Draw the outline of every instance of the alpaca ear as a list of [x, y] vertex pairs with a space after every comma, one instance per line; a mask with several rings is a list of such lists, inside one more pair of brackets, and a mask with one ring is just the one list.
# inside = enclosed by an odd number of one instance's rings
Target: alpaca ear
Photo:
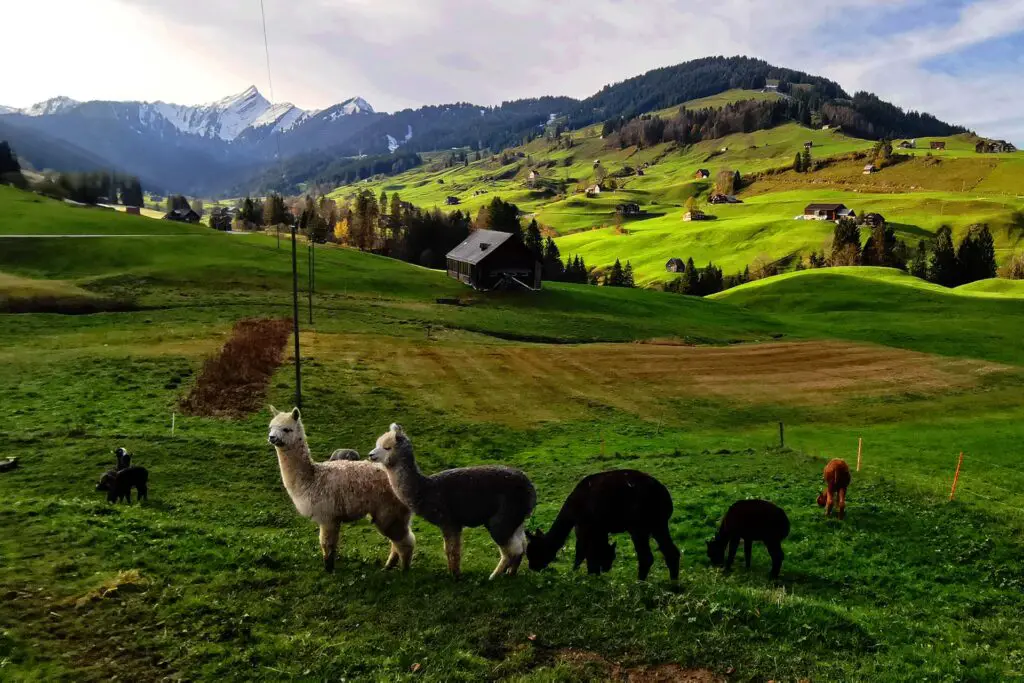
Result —
[[291, 412], [291, 416], [293, 420], [298, 421], [300, 420], [301, 416], [301, 415], [300, 411], [298, 407], [295, 407]]
[[272, 405], [268, 405], [268, 409], [272, 417], [276, 417], [278, 413], [277, 409]]
[[403, 429], [400, 425], [396, 423], [391, 423], [389, 431], [394, 432], [398, 436], [405, 436], [405, 433]]

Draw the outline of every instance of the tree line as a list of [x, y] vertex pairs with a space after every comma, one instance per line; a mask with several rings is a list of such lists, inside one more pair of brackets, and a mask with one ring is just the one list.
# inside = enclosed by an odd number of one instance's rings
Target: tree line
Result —
[[[105, 170], [86, 172], [47, 172], [42, 180], [33, 184], [33, 189], [44, 195], [57, 199], [69, 199], [76, 202], [93, 205], [103, 202], [114, 204], [118, 203], [130, 206], [144, 206], [144, 194], [141, 182], [137, 176]], [[20, 164], [14, 150], [7, 141], [0, 141], [0, 183], [7, 183], [23, 189], [29, 185], [22, 173]]]

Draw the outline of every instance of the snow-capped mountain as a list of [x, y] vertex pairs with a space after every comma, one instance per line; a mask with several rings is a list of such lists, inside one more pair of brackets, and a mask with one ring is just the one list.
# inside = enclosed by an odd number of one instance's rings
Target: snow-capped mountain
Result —
[[227, 141], [232, 141], [249, 128], [275, 125], [283, 129], [293, 124], [307, 113], [288, 103], [272, 104], [260, 94], [256, 86], [251, 86], [242, 92], [208, 104], [189, 106], [158, 102], [150, 104], [144, 103], [140, 108], [140, 117], [144, 119], [155, 114], [164, 117], [181, 132], [206, 138], [214, 137]]
[[40, 116], [54, 115], [77, 107], [81, 103], [66, 96], [59, 96], [35, 104], [27, 108], [13, 112], [35, 117]]
[[348, 115], [365, 113], [366, 114], [371, 114], [375, 113], [374, 109], [367, 101], [360, 97], [356, 96], [348, 99], [337, 105], [344, 114]]
[[20, 110], [16, 108], [3, 105], [0, 105], [0, 115], [18, 113]]

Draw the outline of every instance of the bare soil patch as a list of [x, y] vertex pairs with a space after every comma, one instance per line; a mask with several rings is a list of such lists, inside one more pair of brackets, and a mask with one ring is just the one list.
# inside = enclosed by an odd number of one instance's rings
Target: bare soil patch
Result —
[[292, 323], [290, 319], [247, 319], [236, 323], [228, 340], [217, 355], [206, 360], [195, 384], [187, 397], [181, 401], [181, 407], [187, 414], [207, 416], [237, 416], [257, 410], [262, 403], [270, 378], [282, 361], [285, 347], [290, 336]]
[[676, 664], [669, 663], [654, 665], [646, 665], [628, 668], [609, 660], [595, 652], [572, 648], [566, 648], [555, 652], [555, 660], [591, 675], [599, 675], [603, 680], [624, 681], [631, 683], [719, 683], [727, 680], [706, 669], [688, 669]]

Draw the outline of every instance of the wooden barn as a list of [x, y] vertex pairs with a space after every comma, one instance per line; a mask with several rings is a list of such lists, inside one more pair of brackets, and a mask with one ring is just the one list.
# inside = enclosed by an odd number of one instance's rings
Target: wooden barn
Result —
[[482, 229], [473, 231], [468, 238], [446, 255], [447, 271], [449, 276], [482, 291], [522, 288], [532, 290], [540, 290], [542, 281], [541, 266], [527, 247], [509, 233]]
[[811, 219], [836, 221], [844, 217], [851, 217], [853, 212], [844, 205], [840, 203], [813, 203], [806, 206], [804, 212], [804, 219]]
[[685, 262], [681, 258], [675, 257], [668, 260], [666, 264], [666, 271], [674, 273], [680, 273], [684, 272], [685, 268]]
[[946, 150], [946, 141], [930, 141], [930, 149], [935, 150]]
[[164, 216], [164, 220], [168, 220], [176, 222], [182, 222], [196, 224], [200, 222], [200, 217], [198, 213], [190, 208], [177, 208], [169, 212]]

